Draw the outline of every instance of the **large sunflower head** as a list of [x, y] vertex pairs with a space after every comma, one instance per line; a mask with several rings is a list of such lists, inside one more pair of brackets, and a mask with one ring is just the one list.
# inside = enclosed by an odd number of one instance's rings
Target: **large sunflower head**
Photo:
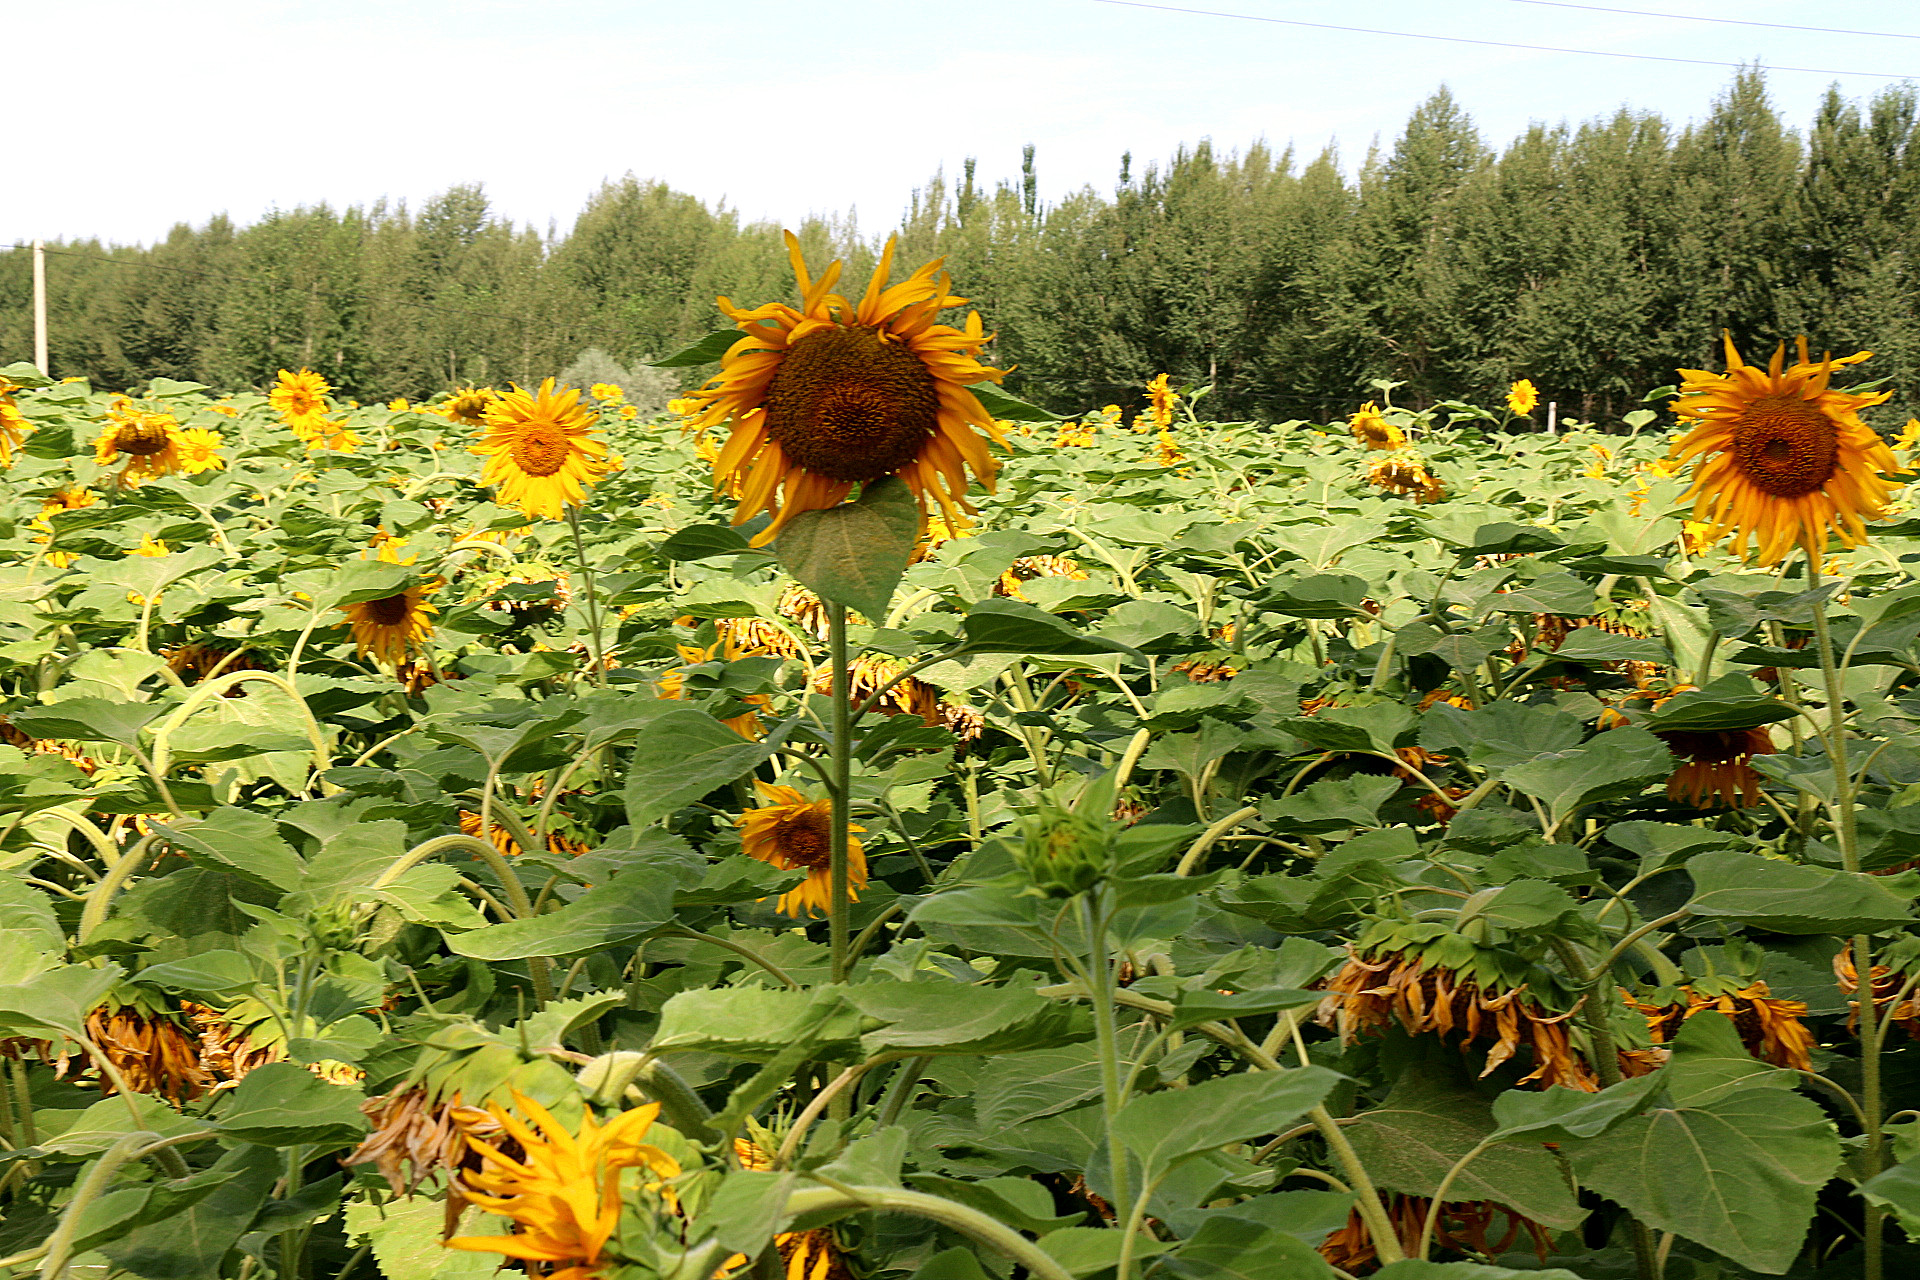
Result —
[[[806, 869], [807, 879], [780, 897], [776, 909], [792, 917], [810, 916], [830, 909], [831, 799], [809, 801], [797, 788], [755, 782], [765, 805], [748, 811], [736, 821], [742, 831], [743, 853], [781, 869]], [[869, 881], [863, 847], [858, 838], [850, 836], [848, 866], [849, 900], [857, 901], [858, 893]], [[859, 825], [850, 825], [849, 831], [862, 831]]]
[[470, 451], [486, 459], [481, 483], [497, 488], [497, 500], [528, 515], [561, 519], [568, 504], [582, 504], [588, 487], [599, 482], [609, 469], [606, 447], [591, 435], [596, 416], [580, 404], [580, 391], [571, 388], [555, 393], [555, 379], [547, 378], [535, 394], [516, 386], [493, 401], [485, 413], [485, 431]]
[[1668, 798], [1698, 808], [1752, 806], [1760, 802], [1760, 776], [1750, 765], [1751, 757], [1776, 751], [1766, 727], [1733, 730], [1667, 730], [1656, 734], [1682, 762], [1667, 781]]
[[218, 451], [224, 442], [222, 432], [204, 428], [188, 428], [181, 431], [179, 445], [182, 468], [189, 474], [197, 474], [204, 471], [225, 469], [225, 461]]
[[[391, 596], [339, 606], [344, 613], [359, 655], [373, 657], [396, 667], [407, 661], [434, 633], [431, 617], [438, 611], [429, 598], [439, 586], [437, 580], [419, 583]], [[411, 563], [399, 557], [397, 541], [388, 540], [379, 547], [377, 558], [388, 563]]]
[[180, 471], [185, 465], [183, 431], [172, 415], [142, 411], [121, 396], [112, 403], [104, 429], [96, 441], [96, 462], [104, 467], [113, 465], [123, 457], [127, 460], [115, 482], [118, 487], [136, 486], [146, 479], [153, 479]]
[[317, 418], [323, 418], [331, 409], [327, 398], [332, 388], [322, 376], [309, 369], [303, 368], [297, 372], [279, 369], [275, 385], [268, 394], [269, 405], [282, 416], [283, 420], [298, 430], [301, 425]]
[[14, 454], [34, 428], [21, 412], [13, 399], [13, 393], [20, 388], [6, 378], [0, 378], [0, 468], [11, 467]]
[[1692, 484], [1685, 497], [1693, 498], [1695, 519], [1708, 525], [1711, 542], [1732, 535], [1734, 553], [1745, 556], [1750, 542], [1760, 564], [1777, 563], [1793, 546], [1817, 543], [1823, 552], [1829, 530], [1847, 547], [1865, 542], [1865, 522], [1882, 517], [1893, 483], [1883, 478], [1901, 470], [1888, 446], [1858, 418], [1858, 410], [1885, 402], [1893, 393], [1853, 394], [1830, 388], [1834, 371], [1869, 358], [1872, 353], [1811, 361], [1804, 336], [1798, 342], [1798, 360], [1788, 366], [1783, 342], [1764, 369], [1744, 362], [1728, 336], [1725, 341], [1727, 374], [1685, 369], [1674, 414], [1695, 425], [1673, 446], [1674, 459], [1694, 461]]
[[965, 498], [968, 468], [990, 492], [997, 467], [980, 432], [1001, 443], [1002, 433], [968, 386], [1005, 375], [975, 359], [989, 340], [976, 313], [969, 313], [962, 329], [935, 322], [939, 312], [967, 301], [949, 294], [950, 283], [936, 258], [899, 284], [887, 284], [895, 242], [890, 240], [858, 305], [831, 291], [842, 270], [836, 259], [816, 281], [804, 261], [796, 236], [785, 237], [802, 300], [798, 309], [780, 302], [745, 311], [723, 296], [718, 305], [745, 332], [724, 357], [722, 372], [689, 396], [701, 405], [688, 424], [702, 430], [730, 423], [733, 431], [715, 464], [717, 489], [739, 484], [736, 524], [764, 510], [775, 518], [753, 542], [766, 544], [796, 513], [836, 506], [858, 485], [892, 474], [906, 481], [925, 508], [930, 497], [951, 520], [972, 509]]

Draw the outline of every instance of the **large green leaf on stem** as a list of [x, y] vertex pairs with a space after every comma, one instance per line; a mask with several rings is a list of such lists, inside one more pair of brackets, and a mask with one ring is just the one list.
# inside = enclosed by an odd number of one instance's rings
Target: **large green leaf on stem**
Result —
[[629, 764], [625, 790], [627, 820], [636, 828], [645, 827], [716, 788], [738, 780], [771, 756], [773, 750], [763, 742], [747, 741], [703, 711], [690, 707], [675, 707], [653, 718], [637, 741]]
[[199, 821], [151, 823], [168, 841], [198, 866], [235, 875], [253, 885], [287, 892], [301, 885], [305, 870], [302, 860], [280, 836], [275, 822], [263, 813], [223, 806]]
[[[886, 1051], [911, 1050], [920, 1054], [1001, 1054], [1057, 1044], [1074, 1037], [1073, 1008], [1014, 987], [982, 987], [941, 981], [903, 982], [891, 981], [849, 986], [844, 997], [863, 1014], [888, 1024], [861, 1037], [862, 1052], [870, 1057]], [[1081, 1034], [1090, 1034], [1090, 1024]]]
[[796, 1044], [810, 1049], [831, 1044], [851, 1049], [861, 1032], [861, 1016], [833, 989], [810, 991], [743, 987], [739, 988], [702, 988], [675, 993], [662, 1007], [660, 1024], [649, 1047], [656, 1053], [698, 1051], [764, 1062]]
[[[93, 1246], [112, 1261], [117, 1269], [142, 1280], [172, 1280], [221, 1274], [221, 1263], [251, 1224], [285, 1169], [284, 1156], [270, 1148], [248, 1145], [226, 1151], [214, 1165], [197, 1176], [212, 1187], [204, 1196], [186, 1204], [168, 1200], [164, 1215], [131, 1228], [123, 1222]], [[441, 1207], [421, 1203], [432, 1216], [435, 1230], [430, 1239], [437, 1245]]]
[[513, 920], [446, 937], [446, 946], [457, 954], [491, 961], [581, 955], [628, 943], [652, 931], [672, 918], [674, 879], [651, 867], [632, 867], [556, 910], [526, 919]]
[[24, 708], [10, 714], [10, 722], [22, 732], [36, 738], [114, 743], [132, 748], [138, 748], [140, 729], [171, 707], [163, 702], [111, 702], [100, 698], [82, 697], [69, 699], [46, 706]]
[[298, 1066], [284, 1062], [267, 1064], [250, 1071], [232, 1092], [215, 1126], [225, 1135], [239, 1141], [277, 1147], [306, 1144], [328, 1147], [350, 1146], [366, 1132], [367, 1122], [359, 1107], [362, 1096], [359, 1090], [325, 1082]]
[[1065, 421], [1061, 416], [1006, 393], [990, 382], [981, 382], [968, 388], [980, 402], [989, 415], [998, 420], [1033, 423], [1047, 423]]
[[1758, 690], [1748, 676], [1742, 673], [1728, 673], [1703, 688], [1679, 693], [1665, 702], [1642, 723], [1650, 730], [1708, 732], [1746, 729], [1790, 719], [1797, 713], [1783, 702]]
[[1577, 748], [1551, 753], [1506, 770], [1504, 781], [1515, 789], [1545, 802], [1555, 825], [1584, 805], [1636, 795], [1651, 781], [1666, 776], [1677, 766], [1674, 757], [1664, 744], [1645, 730], [1629, 727], [1609, 731]]
[[877, 622], [885, 618], [893, 594], [907, 566], [917, 538], [920, 518], [918, 503], [906, 482], [892, 476], [867, 484], [858, 500], [822, 510], [804, 511], [790, 519], [774, 546], [783, 568], [822, 599], [849, 607]]
[[1245, 1218], [1224, 1215], [1207, 1219], [1176, 1253], [1162, 1260], [1157, 1271], [1186, 1280], [1337, 1280], [1339, 1274], [1311, 1246], [1291, 1235]]
[[736, 344], [751, 336], [736, 327], [714, 331], [660, 360], [650, 363], [653, 368], [690, 368], [717, 362]]
[[[1375, 1182], [1383, 1189], [1431, 1198], [1452, 1166], [1500, 1127], [1486, 1097], [1449, 1079], [1451, 1067], [1438, 1053], [1408, 1067], [1381, 1106], [1357, 1115], [1344, 1131]], [[1449, 1200], [1493, 1200], [1554, 1228], [1569, 1229], [1584, 1216], [1551, 1155], [1542, 1147], [1517, 1144], [1492, 1146], [1468, 1163], [1452, 1184]]]
[[1077, 631], [1067, 623], [1026, 603], [1000, 598], [985, 598], [972, 606], [962, 622], [965, 648], [974, 653], [1010, 653], [1041, 656], [1091, 655], [1113, 653], [1142, 657], [1137, 650], [1126, 644]]
[[1310, 1066], [1292, 1069], [1242, 1072], [1194, 1085], [1131, 1098], [1112, 1122], [1112, 1136], [1138, 1160], [1149, 1183], [1158, 1180], [1180, 1162], [1230, 1144], [1285, 1128], [1319, 1103], [1342, 1077], [1324, 1068]]
[[1774, 1275], [1785, 1271], [1799, 1252], [1820, 1189], [1840, 1163], [1840, 1145], [1829, 1120], [1815, 1103], [1799, 1095], [1771, 1088], [1744, 1089], [1699, 1105], [1656, 1108], [1624, 1121], [1607, 1134], [1569, 1148], [1568, 1155], [1582, 1183], [1622, 1205], [1654, 1229], [1674, 1232], [1752, 1269]]
[[1539, 1092], [1514, 1089], [1503, 1091], [1493, 1102], [1492, 1114], [1499, 1127], [1493, 1137], [1504, 1142], [1524, 1139], [1535, 1143], [1562, 1143], [1594, 1137], [1643, 1109], [1665, 1080], [1657, 1073], [1622, 1081], [1594, 1094], [1555, 1085]]
[[1687, 865], [1696, 893], [1688, 905], [1696, 916], [1733, 920], [1781, 934], [1850, 934], [1895, 928], [1911, 920], [1910, 902], [1887, 891], [1873, 876], [1801, 865], [1734, 851], [1712, 851], [1695, 856]]
[[86, 1018], [124, 973], [118, 965], [108, 964], [97, 968], [84, 965], [70, 965], [34, 976], [30, 982], [0, 987], [0, 1026], [15, 1034], [24, 1034], [51, 1028], [77, 1038], [85, 1036]]

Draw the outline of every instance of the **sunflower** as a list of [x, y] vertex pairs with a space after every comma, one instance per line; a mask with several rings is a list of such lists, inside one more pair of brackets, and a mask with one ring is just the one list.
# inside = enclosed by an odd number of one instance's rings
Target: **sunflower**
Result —
[[[747, 695], [739, 700], [748, 708], [740, 714], [720, 721], [748, 741], [756, 741], [765, 733], [758, 711], [771, 705], [767, 695]], [[697, 664], [715, 660], [716, 652], [723, 652], [728, 663], [746, 655], [739, 652], [724, 635], [722, 641], [712, 646], [675, 645], [683, 663]], [[663, 673], [656, 682], [657, 695], [664, 699], [680, 699], [684, 694], [685, 672], [681, 667]]]
[[96, 462], [103, 467], [112, 466], [124, 454], [128, 460], [115, 481], [117, 487], [136, 486], [144, 481], [181, 471], [184, 465], [183, 433], [177, 420], [169, 414], [140, 411], [126, 397], [116, 397], [109, 410], [105, 428], [96, 441]]
[[484, 1137], [504, 1148], [510, 1144], [499, 1121], [489, 1111], [462, 1104], [459, 1090], [437, 1101], [427, 1088], [416, 1086], [398, 1088], [383, 1096], [365, 1100], [359, 1106], [370, 1122], [371, 1132], [355, 1149], [340, 1158], [343, 1165], [373, 1164], [396, 1195], [408, 1195], [437, 1168], [463, 1177], [484, 1172], [484, 1158], [468, 1143], [468, 1137]]
[[329, 383], [318, 373], [304, 367], [296, 373], [283, 369], [278, 371], [276, 384], [268, 393], [268, 404], [280, 414], [284, 422], [299, 435], [307, 426], [325, 417], [332, 410], [327, 398], [332, 389]]
[[604, 404], [616, 404], [625, 400], [625, 394], [622, 388], [614, 384], [599, 382], [591, 385], [588, 389], [588, 395], [593, 399]]
[[470, 451], [486, 459], [481, 483], [495, 487], [497, 502], [519, 508], [525, 515], [561, 519], [568, 504], [583, 504], [588, 486], [598, 483], [608, 469], [606, 447], [591, 437], [594, 415], [580, 404], [580, 391], [571, 388], [555, 393], [555, 379], [549, 378], [531, 395], [517, 385], [493, 401], [485, 412], [486, 430]]
[[128, 556], [154, 558], [163, 557], [172, 554], [172, 550], [165, 542], [154, 539], [150, 534], [142, 534], [141, 543], [128, 552]]
[[1531, 381], [1523, 378], [1512, 383], [1507, 393], [1506, 402], [1511, 413], [1520, 416], [1529, 416], [1538, 405], [1539, 399], [1537, 390]]
[[34, 428], [17, 407], [13, 396], [21, 387], [8, 379], [0, 376], [0, 468], [10, 468], [13, 462], [13, 456]]
[[1405, 447], [1407, 443], [1405, 435], [1398, 426], [1387, 421], [1374, 402], [1368, 402], [1353, 414], [1349, 422], [1349, 428], [1355, 439], [1371, 450], [1397, 450]]
[[488, 411], [500, 394], [491, 388], [479, 388], [468, 386], [455, 390], [436, 410], [450, 422], [461, 425], [475, 427], [486, 425]]
[[1825, 544], [1829, 530], [1850, 548], [1866, 541], [1865, 522], [1882, 517], [1893, 483], [1883, 477], [1901, 470], [1889, 447], [1859, 419], [1858, 410], [1885, 402], [1892, 392], [1861, 395], [1831, 389], [1834, 371], [1870, 358], [1871, 352], [1811, 362], [1804, 337], [1798, 340], [1798, 361], [1787, 366], [1783, 342], [1765, 369], [1744, 363], [1729, 337], [1725, 339], [1727, 374], [1685, 369], [1674, 413], [1695, 425], [1672, 448], [1674, 461], [1694, 460], [1692, 483], [1685, 496], [1694, 500], [1694, 519], [1709, 525], [1710, 542], [1732, 535], [1734, 552], [1744, 557], [1751, 539], [1760, 564], [1777, 563], [1794, 545]]
[[[1477, 1257], [1498, 1257], [1517, 1245], [1522, 1233], [1543, 1263], [1552, 1250], [1552, 1235], [1544, 1226], [1505, 1205], [1490, 1201], [1443, 1202], [1431, 1243], [1436, 1252], [1454, 1251]], [[1326, 1261], [1349, 1275], [1362, 1275], [1379, 1268], [1377, 1245], [1357, 1210], [1353, 1210], [1345, 1226], [1327, 1237], [1317, 1250]], [[1415, 1257], [1432, 1203], [1428, 1198], [1395, 1192], [1388, 1194], [1384, 1208], [1405, 1255]]]
[[182, 469], [189, 474], [225, 469], [225, 459], [217, 452], [223, 443], [223, 436], [221, 432], [205, 428], [188, 428], [181, 431], [179, 447]]
[[[1484, 1077], [1526, 1048], [1534, 1066], [1519, 1082], [1594, 1092], [1600, 1087], [1595, 1073], [1574, 1047], [1566, 1026], [1578, 1007], [1578, 1000], [1559, 988], [1554, 976], [1503, 949], [1483, 947], [1439, 925], [1381, 921], [1357, 942], [1348, 944], [1348, 960], [1324, 984], [1327, 993], [1316, 1014], [1320, 1023], [1336, 1028], [1344, 1042], [1397, 1021], [1411, 1035], [1458, 1036], [1463, 1054], [1477, 1041], [1492, 1040], [1480, 1075]], [[1561, 1011], [1550, 1008], [1548, 1001], [1566, 1005]]]
[[[567, 857], [575, 857], [588, 851], [588, 844], [558, 832], [550, 832], [546, 841], [549, 852]], [[491, 841], [503, 856], [513, 857], [523, 853], [522, 847], [503, 826], [488, 823], [488, 833]], [[459, 828], [463, 834], [479, 839], [481, 828], [481, 815], [462, 809], [458, 815]]]
[[976, 313], [968, 313], [963, 330], [935, 322], [939, 312], [967, 301], [949, 294], [950, 282], [937, 258], [897, 285], [887, 285], [895, 241], [890, 239], [858, 306], [831, 291], [843, 265], [836, 259], [816, 281], [807, 270], [796, 236], [785, 236], [802, 301], [798, 309], [779, 302], [744, 311], [722, 296], [718, 306], [746, 333], [725, 355], [721, 373], [692, 394], [703, 406], [687, 425], [703, 430], [731, 422], [733, 431], [715, 466], [716, 487], [741, 482], [736, 524], [763, 510], [774, 513], [772, 523], [753, 540], [755, 546], [771, 541], [796, 513], [836, 506], [857, 485], [894, 473], [911, 487], [925, 510], [929, 496], [950, 519], [972, 509], [965, 497], [969, 467], [990, 493], [997, 467], [976, 427], [1003, 444], [1002, 432], [967, 386], [986, 380], [998, 382], [1006, 372], [982, 365], [975, 358], [989, 339]]
[[[438, 609], [427, 599], [439, 586], [437, 579], [419, 583], [391, 596], [339, 606], [346, 615], [358, 655], [368, 655], [397, 667], [403, 663], [433, 635], [433, 625], [429, 619]], [[389, 540], [380, 546], [376, 558], [387, 563], [408, 564], [412, 559], [401, 560], [397, 552], [397, 541]]]
[[[29, 522], [31, 527], [37, 531], [31, 540], [39, 544], [51, 544], [55, 532], [50, 517], [61, 512], [81, 509], [98, 503], [99, 495], [82, 485], [68, 485], [43, 498], [40, 513]], [[46, 555], [47, 561], [59, 569], [71, 564], [75, 558], [73, 553], [49, 551]]]
[[1149, 410], [1153, 426], [1163, 430], [1171, 425], [1175, 406], [1181, 397], [1169, 387], [1169, 375], [1161, 373], [1146, 384], [1149, 400]]
[[1754, 755], [1771, 754], [1776, 750], [1766, 727], [1733, 730], [1669, 730], [1656, 734], [1672, 752], [1685, 760], [1667, 780], [1668, 799], [1698, 808], [1752, 806], [1760, 802], [1760, 777], [1749, 763]]
[[1369, 483], [1381, 488], [1411, 496], [1416, 503], [1432, 503], [1445, 497], [1445, 487], [1426, 469], [1423, 462], [1417, 458], [1404, 454], [1380, 459], [1369, 466], [1366, 477]]
[[[798, 789], [755, 781], [757, 791], [769, 804], [746, 812], [736, 822], [742, 830], [742, 851], [749, 856], [783, 869], [806, 869], [807, 879], [780, 897], [776, 909], [792, 917], [809, 917], [830, 907], [830, 853], [831, 799], [809, 802]], [[864, 850], [858, 838], [849, 836], [848, 899], [855, 902], [868, 880]], [[849, 831], [861, 831], [865, 828], [850, 824]]]
[[443, 1242], [447, 1248], [493, 1253], [561, 1268], [545, 1273], [552, 1280], [591, 1280], [608, 1260], [603, 1253], [619, 1222], [622, 1205], [620, 1170], [642, 1168], [663, 1179], [679, 1176], [680, 1164], [659, 1148], [640, 1142], [658, 1115], [659, 1104], [651, 1103], [623, 1112], [603, 1127], [586, 1111], [576, 1136], [537, 1103], [515, 1090], [513, 1106], [533, 1120], [533, 1128], [496, 1103], [488, 1106], [493, 1118], [522, 1149], [518, 1159], [472, 1133], [465, 1141], [485, 1161], [485, 1171], [461, 1175], [461, 1196], [489, 1212], [513, 1219], [517, 1229], [509, 1236], [454, 1237]]
[[335, 421], [325, 417], [319, 417], [300, 424], [292, 424], [296, 433], [305, 444], [309, 453], [317, 451], [352, 452], [365, 441], [352, 431], [345, 420]]
[[[134, 1092], [166, 1097], [178, 1104], [208, 1093], [215, 1081], [202, 1062], [198, 1037], [171, 1012], [129, 1004], [116, 1007], [101, 1006], [89, 1013], [86, 1024], [89, 1036]], [[101, 1082], [103, 1092], [111, 1091], [111, 1085], [104, 1077]]]
[[1045, 577], [1058, 577], [1073, 580], [1086, 580], [1089, 574], [1071, 557], [1048, 554], [1017, 558], [995, 583], [993, 594], [1021, 600], [1027, 599], [1020, 589], [1022, 583]]
[[1177, 439], [1170, 430], [1162, 429], [1157, 432], [1157, 447], [1156, 456], [1160, 465], [1164, 467], [1175, 466], [1187, 461], [1186, 456], [1179, 447]]
[[1656, 1045], [1668, 1045], [1686, 1021], [1703, 1010], [1715, 1010], [1731, 1019], [1750, 1055], [1774, 1065], [1804, 1071], [1811, 1071], [1810, 1051], [1815, 1039], [1802, 1020], [1809, 1010], [1805, 1002], [1773, 997], [1764, 979], [1704, 979], [1678, 989], [1678, 1000], [1665, 1004], [1642, 1003], [1629, 997], [1627, 1003], [1646, 1017], [1650, 1036]]
[[[1871, 988], [1877, 1019], [1883, 1023], [1889, 1021], [1901, 1027], [1910, 1039], [1920, 1040], [1920, 985], [1913, 981], [1920, 972], [1920, 939], [1903, 935], [1885, 949], [1871, 964]], [[1849, 997], [1848, 1028], [1857, 1031], [1860, 1014], [1859, 979], [1852, 947], [1844, 947], [1834, 955], [1832, 963], [1840, 992]]]
[[[785, 1280], [852, 1280], [840, 1247], [829, 1227], [800, 1232], [783, 1232], [775, 1235], [773, 1243], [779, 1255]], [[772, 1159], [758, 1143], [746, 1138], [735, 1138], [734, 1150], [742, 1168], [751, 1171], [768, 1171], [772, 1169]], [[745, 1255], [735, 1254], [722, 1263], [715, 1275], [716, 1280], [735, 1280], [750, 1261]]]

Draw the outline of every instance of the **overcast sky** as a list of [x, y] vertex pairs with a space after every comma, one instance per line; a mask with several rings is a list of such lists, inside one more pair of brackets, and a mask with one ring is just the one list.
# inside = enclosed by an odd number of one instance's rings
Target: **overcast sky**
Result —
[[[0, 244], [40, 237], [149, 241], [220, 211], [246, 223], [273, 207], [421, 199], [456, 182], [484, 181], [500, 213], [538, 227], [566, 227], [601, 180], [631, 171], [772, 221], [856, 208], [864, 231], [884, 231], [931, 172], [976, 155], [985, 180], [1017, 175], [1023, 143], [1036, 143], [1042, 199], [1113, 182], [1123, 150], [1140, 165], [1202, 138], [1234, 150], [1257, 138], [1310, 155], [1336, 140], [1350, 169], [1376, 138], [1390, 145], [1412, 108], [1445, 82], [1496, 146], [1537, 120], [1588, 119], [1627, 104], [1681, 121], [1700, 117], [1734, 73], [1726, 68], [1343, 32], [1089, 0], [809, 0], [324, 0], [67, 0], [8, 11], [7, 158], [0, 186]], [[1920, 70], [1920, 5], [1900, 0], [1595, 0], [1609, 8], [1876, 32], [1846, 35], [1614, 13], [1531, 0], [1183, 0], [1179, 7], [1313, 23], [1844, 74], [1771, 71], [1771, 92], [1791, 123], [1802, 126], [1829, 83], [1858, 100]]]

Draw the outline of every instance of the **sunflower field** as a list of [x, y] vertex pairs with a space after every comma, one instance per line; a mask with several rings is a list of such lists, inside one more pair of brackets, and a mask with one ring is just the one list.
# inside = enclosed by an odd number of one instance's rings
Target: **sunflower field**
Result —
[[1529, 383], [1411, 412], [1381, 394], [1336, 424], [1210, 422], [1204, 390], [1155, 379], [1134, 401], [1063, 419], [998, 392], [984, 326], [933, 265], [840, 292], [838, 263], [814, 276], [795, 248], [796, 300], [721, 307], [729, 327], [666, 362], [689, 382], [664, 419], [635, 412], [617, 386], [462, 387], [427, 404], [349, 405], [312, 371], [284, 370], [265, 395], [157, 378], [134, 395], [0, 370], [0, 1238], [0, 1276], [206, 1280], [476, 1280], [499, 1271], [559, 1279], [1439, 1280], [1897, 1277], [1920, 1265], [1920, 525], [1900, 484], [1920, 427], [1875, 422], [1870, 366], [1800, 350], [1680, 374], [1622, 422], [1539, 432]]

